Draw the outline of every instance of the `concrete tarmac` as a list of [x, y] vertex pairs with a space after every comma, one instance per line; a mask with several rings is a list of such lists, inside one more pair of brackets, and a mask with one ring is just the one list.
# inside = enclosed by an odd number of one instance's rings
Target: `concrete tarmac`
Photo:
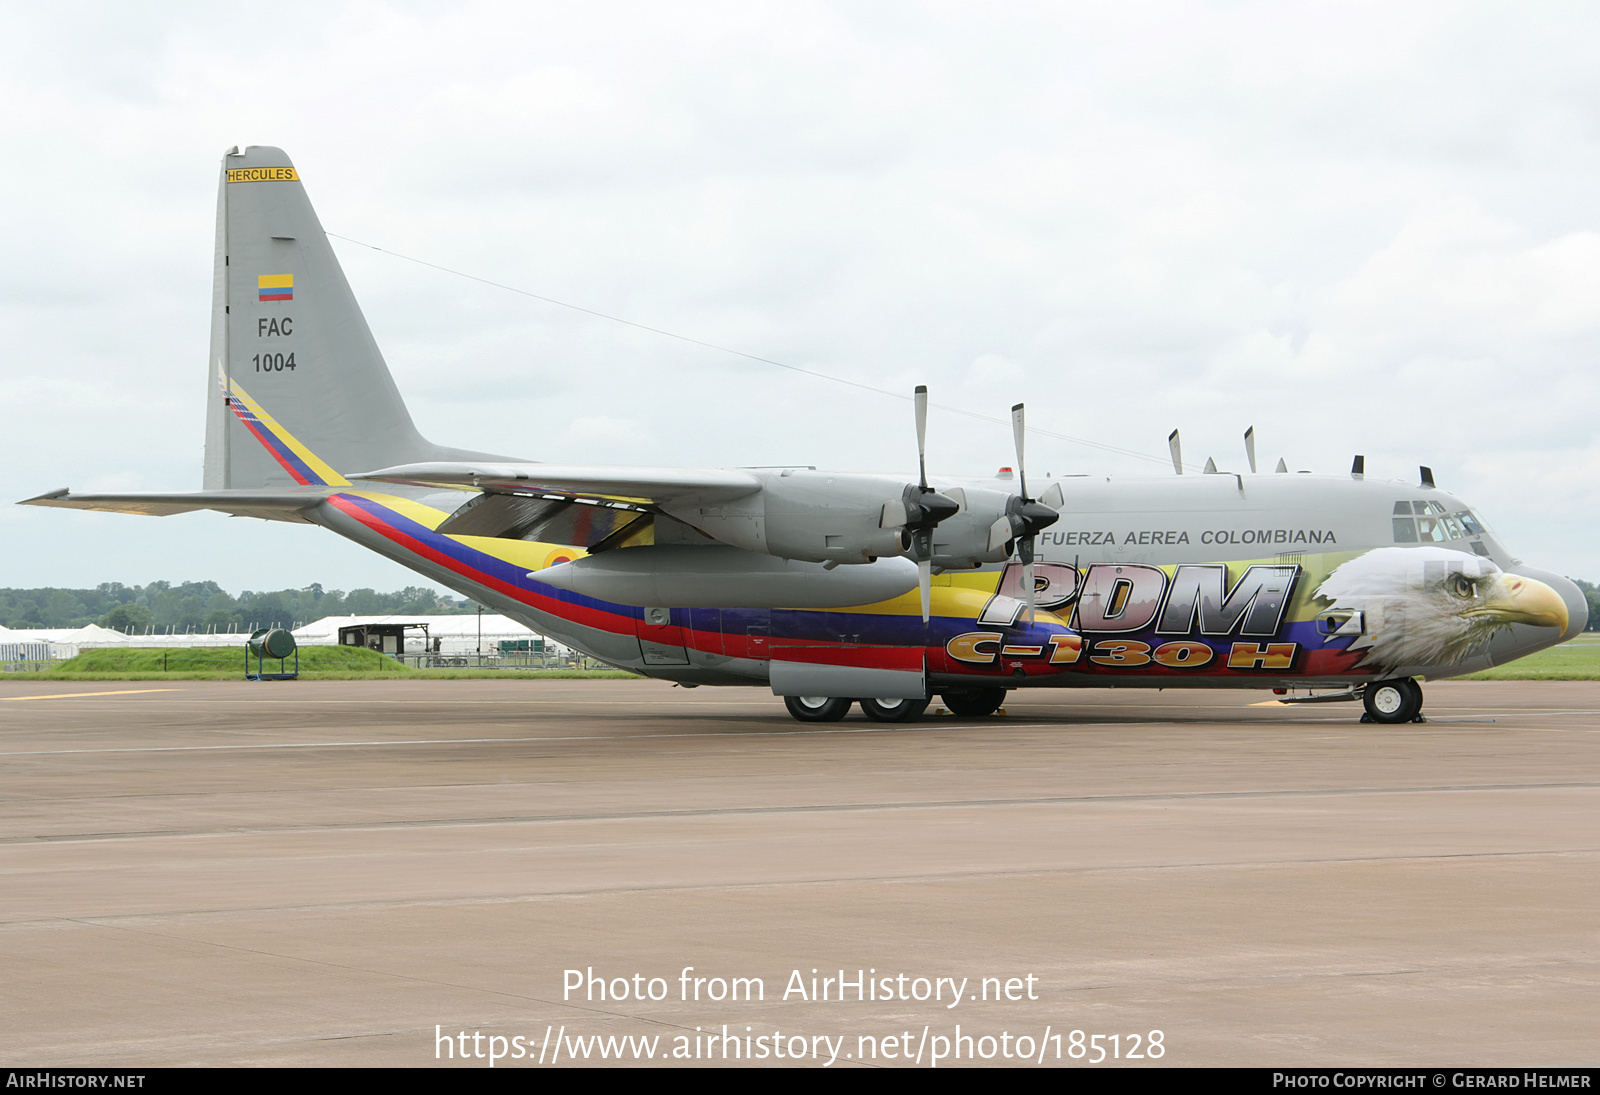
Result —
[[1361, 725], [1359, 705], [1263, 706], [1264, 692], [1078, 691], [1014, 693], [1003, 719], [797, 724], [762, 690], [676, 689], [655, 681], [468, 681], [404, 682], [0, 682], [0, 1064], [18, 1066], [326, 1065], [488, 1067], [569, 1064], [749, 1063], [818, 1067], [1085, 1064], [1453, 1066], [1573, 1064], [1600, 1058], [1600, 683], [1445, 683], [1427, 685], [1427, 724]]

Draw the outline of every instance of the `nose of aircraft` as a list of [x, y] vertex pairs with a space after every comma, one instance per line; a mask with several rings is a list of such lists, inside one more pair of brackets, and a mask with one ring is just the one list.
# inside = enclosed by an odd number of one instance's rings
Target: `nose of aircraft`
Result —
[[[1558, 642], [1567, 641], [1582, 632], [1588, 624], [1588, 604], [1585, 595], [1573, 582], [1559, 575], [1527, 567], [1519, 567], [1509, 573], [1515, 598], [1528, 601], [1529, 614], [1540, 617], [1537, 622], [1545, 626], [1557, 626], [1563, 628]], [[1515, 589], [1519, 579], [1528, 579], [1521, 590]]]

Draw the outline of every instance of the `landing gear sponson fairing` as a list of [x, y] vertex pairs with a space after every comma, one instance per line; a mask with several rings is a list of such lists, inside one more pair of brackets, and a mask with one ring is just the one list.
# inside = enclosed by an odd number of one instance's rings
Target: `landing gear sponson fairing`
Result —
[[220, 185], [204, 490], [169, 494], [46, 494], [27, 503], [159, 515], [202, 509], [324, 526], [606, 663], [686, 685], [770, 686], [801, 720], [839, 719], [857, 701], [868, 716], [889, 722], [917, 717], [936, 693], [956, 715], [989, 715], [1013, 687], [1254, 687], [1364, 698], [1369, 718], [1391, 723], [1420, 717], [1420, 678], [1449, 677], [1503, 663], [1571, 637], [1586, 625], [1586, 600], [1570, 581], [1520, 565], [1464, 502], [1433, 486], [1341, 476], [1216, 474], [1143, 480], [1061, 477], [1033, 500], [1016, 479], [952, 480], [778, 469], [685, 469], [545, 464], [433, 445], [417, 433], [288, 156], [273, 147], [251, 147], [225, 156]]

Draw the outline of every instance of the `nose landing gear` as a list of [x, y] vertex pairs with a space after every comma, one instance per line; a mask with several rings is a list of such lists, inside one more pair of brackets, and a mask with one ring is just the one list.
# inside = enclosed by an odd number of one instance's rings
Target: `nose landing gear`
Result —
[[1386, 724], [1427, 721], [1421, 714], [1423, 695], [1421, 687], [1411, 677], [1372, 682], [1365, 687], [1362, 698], [1365, 711], [1361, 721]]

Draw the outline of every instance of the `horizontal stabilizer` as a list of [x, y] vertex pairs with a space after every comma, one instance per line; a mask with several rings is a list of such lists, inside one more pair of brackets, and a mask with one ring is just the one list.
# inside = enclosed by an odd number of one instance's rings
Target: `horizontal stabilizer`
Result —
[[332, 492], [327, 490], [297, 492], [256, 490], [230, 490], [187, 492], [88, 493], [70, 491], [65, 488], [22, 501], [17, 504], [47, 506], [155, 516], [164, 516], [204, 510], [218, 511], [233, 515], [311, 524], [300, 512], [323, 501]]
[[759, 492], [762, 481], [748, 472], [735, 469], [663, 468], [656, 467], [482, 462], [431, 462], [405, 465], [352, 475], [351, 479], [507, 493], [529, 493], [571, 498], [584, 498], [642, 504], [670, 504], [690, 501], [721, 502]]

